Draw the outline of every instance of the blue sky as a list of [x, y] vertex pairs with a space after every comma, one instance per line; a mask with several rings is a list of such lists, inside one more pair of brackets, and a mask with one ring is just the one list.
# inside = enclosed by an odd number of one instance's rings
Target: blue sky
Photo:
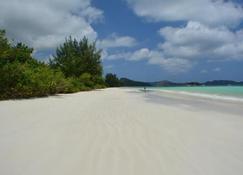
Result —
[[[227, 79], [242, 80], [243, 70], [243, 62], [238, 60], [228, 61], [218, 61], [208, 62], [207, 58], [204, 60], [200, 60], [189, 70], [185, 72], [170, 72], [166, 71], [158, 65], [154, 65], [148, 64], [144, 61], [132, 62], [124, 60], [103, 60], [106, 67], [105, 72], [112, 72], [116, 73], [120, 76], [129, 77], [135, 79], [149, 81], [159, 80], [163, 79], [167, 79], [175, 81], [190, 81], [194, 80], [199, 81], [205, 81], [215, 79]], [[138, 16], [133, 12], [132, 8], [128, 6], [127, 2], [123, 0], [114, 1], [110, 1], [106, 3], [98, 0], [94, 0], [93, 4], [104, 11], [104, 21], [100, 24], [94, 26], [100, 33], [101, 37], [105, 37], [114, 31], [120, 35], [131, 36], [138, 40], [138, 45], [133, 49], [143, 48], [147, 48], [151, 49], [156, 48], [159, 42], [163, 42], [163, 38], [160, 37], [157, 31], [162, 27], [171, 26], [175, 27], [179, 26], [185, 26], [187, 22], [186, 20], [172, 21], [166, 21], [152, 22]], [[241, 30], [241, 25], [240, 25], [231, 30]]]
[[173, 80], [171, 81], [204, 81], [216, 79], [222, 79], [243, 80], [243, 8], [242, 10], [243, 2], [240, 0], [231, 1], [213, 0], [111, 0], [107, 1], [93, 0], [72, 0], [68, 1], [62, 0], [44, 0], [40, 2], [31, 0], [26, 0], [20, 3], [18, 0], [0, 0], [1, 5], [0, 10], [0, 28], [6, 29], [9, 37], [13, 38], [17, 41], [23, 41], [35, 48], [35, 55], [40, 59], [47, 59], [55, 52], [55, 47], [62, 43], [66, 36], [72, 35], [77, 38], [81, 38], [85, 35], [92, 40], [96, 40], [98, 47], [103, 49], [103, 53], [102, 58], [104, 66], [104, 73], [115, 73], [120, 77], [127, 77], [133, 79], [144, 81]]

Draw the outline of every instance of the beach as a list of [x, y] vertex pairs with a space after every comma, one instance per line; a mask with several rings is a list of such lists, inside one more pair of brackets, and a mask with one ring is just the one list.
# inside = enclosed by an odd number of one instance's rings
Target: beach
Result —
[[108, 89], [42, 98], [19, 100], [0, 101], [0, 174], [7, 175], [64, 175], [71, 174], [94, 175], [222, 175], [243, 175], [243, 102], [230, 101], [190, 96], [153, 91], [144, 92], [136, 88], [111, 88]]

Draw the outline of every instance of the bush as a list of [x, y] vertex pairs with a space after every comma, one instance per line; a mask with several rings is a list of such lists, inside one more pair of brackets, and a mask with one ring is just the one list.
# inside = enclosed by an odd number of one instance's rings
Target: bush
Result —
[[82, 74], [87, 73], [93, 76], [102, 76], [101, 54], [101, 50], [97, 50], [95, 43], [89, 43], [88, 39], [85, 36], [82, 40], [78, 41], [77, 40], [70, 37], [69, 39], [66, 39], [65, 43], [56, 49], [56, 54], [54, 55], [54, 59], [50, 60], [50, 66], [53, 68], [58, 68], [63, 72], [66, 77], [80, 77]]
[[50, 65], [45, 64], [35, 60], [32, 56], [33, 49], [21, 43], [15, 45], [11, 45], [5, 35], [5, 31], [0, 30], [0, 99], [21, 98], [25, 98], [46, 96], [59, 93], [70, 93], [89, 90], [96, 88], [104, 88], [105, 84], [102, 75], [102, 67], [100, 57], [101, 50], [96, 50], [95, 43], [89, 44], [88, 39], [85, 38], [79, 42], [70, 38], [61, 47], [57, 49], [57, 53], [54, 59], [50, 63]]
[[88, 39], [85, 37], [78, 42], [77, 40], [70, 37], [69, 39], [66, 39], [65, 43], [60, 46], [56, 51], [54, 59], [50, 60], [50, 66], [54, 69], [58, 68], [62, 71], [66, 78], [72, 79], [73, 87], [70, 89], [77, 90], [79, 85], [81, 89], [93, 89], [97, 87], [104, 87], [105, 83], [102, 77], [101, 51], [97, 49], [95, 43], [89, 43]]
[[65, 92], [67, 91], [69, 85], [65, 79], [63, 74], [59, 71], [54, 71], [44, 64], [38, 63], [33, 64], [28, 62], [23, 64], [16, 61], [10, 64], [4, 65], [0, 70], [1, 77], [0, 78], [0, 99], [15, 98], [19, 98], [38, 97], [45, 96], [58, 93]]
[[79, 81], [83, 83], [86, 87], [88, 87], [92, 89], [95, 87], [95, 84], [93, 80], [92, 81], [92, 77], [91, 74], [87, 73], [83, 73], [79, 78]]
[[105, 81], [108, 87], [120, 87], [121, 86], [121, 82], [120, 81], [115, 74], [112, 74], [110, 73], [106, 75]]
[[68, 81], [67, 85], [68, 85], [66, 90], [65, 93], [73, 93], [81, 91], [86, 91], [91, 89], [87, 87], [78, 79], [76, 78], [67, 78], [67, 83]]

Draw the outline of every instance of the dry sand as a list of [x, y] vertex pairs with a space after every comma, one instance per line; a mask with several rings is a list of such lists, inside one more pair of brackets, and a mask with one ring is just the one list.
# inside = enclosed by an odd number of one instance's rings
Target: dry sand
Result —
[[[240, 108], [243, 104], [236, 105], [232, 104], [227, 105], [218, 101], [206, 100], [200, 101], [183, 97], [178, 98], [159, 95], [153, 92], [143, 93], [135, 89], [116, 89], [111, 89], [45, 98], [27, 100], [5, 101], [0, 102], [0, 175], [7, 175], [93, 175], [212, 175], [243, 175], [243, 114]], [[237, 113], [232, 110], [231, 105], [237, 108]]]

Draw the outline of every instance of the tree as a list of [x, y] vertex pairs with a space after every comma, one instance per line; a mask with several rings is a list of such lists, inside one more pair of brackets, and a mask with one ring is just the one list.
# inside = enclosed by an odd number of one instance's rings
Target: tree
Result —
[[105, 83], [106, 81], [107, 86], [112, 87], [120, 87], [121, 86], [121, 82], [120, 81], [117, 77], [116, 74], [108, 73], [110, 74], [107, 74], [105, 78]]
[[6, 34], [5, 30], [0, 30], [0, 66], [2, 66], [3, 65], [5, 61], [7, 56], [8, 56], [10, 49], [10, 45], [7, 38], [6, 38], [5, 34]]
[[2, 53], [4, 51], [8, 50], [10, 47], [10, 45], [7, 38], [6, 39], [6, 34], [5, 30], [0, 30], [0, 53]]
[[16, 45], [12, 46], [9, 42], [5, 35], [6, 35], [6, 32], [4, 30], [0, 30], [0, 66], [5, 64], [10, 63], [17, 61], [24, 63], [27, 61], [31, 61], [33, 60], [32, 56], [33, 50], [33, 48], [30, 48], [26, 45], [22, 43], [17, 43]]
[[65, 78], [61, 71], [51, 69], [49, 66], [36, 60], [32, 56], [33, 49], [21, 43], [15, 45], [11, 45], [5, 35], [5, 31], [0, 29], [0, 99], [18, 98], [22, 98], [42, 96], [63, 92], [70, 91], [70, 84]]
[[35, 59], [32, 55], [33, 49], [22, 43], [14, 45], [9, 42], [5, 34], [6, 34], [4, 30], [0, 30], [0, 99], [23, 98], [45, 96], [58, 93], [70, 93], [104, 87], [104, 81], [102, 77], [102, 67], [100, 58], [101, 56], [101, 51], [96, 49], [95, 43], [89, 44], [87, 38], [84, 38], [79, 42], [70, 38], [59, 48], [57, 49], [57, 53], [53, 61], [51, 61], [50, 65], [43, 63]]
[[26, 45], [20, 42], [21, 43], [17, 43], [17, 45], [12, 47], [12, 52], [10, 52], [10, 57], [14, 58], [13, 62], [14, 61], [19, 61], [21, 63], [25, 63], [25, 62], [34, 60], [34, 57], [33, 59], [32, 54], [34, 49], [29, 47]]
[[92, 76], [102, 76], [101, 54], [101, 50], [97, 50], [95, 43], [95, 42], [90, 44], [87, 38], [85, 37], [81, 40], [79, 42], [75, 39], [72, 39], [70, 36], [69, 39], [66, 39], [65, 43], [58, 48], [57, 47], [56, 54], [53, 60], [50, 60], [50, 66], [53, 68], [58, 68], [63, 72], [66, 77], [80, 77], [82, 74], [87, 73], [91, 75]]

